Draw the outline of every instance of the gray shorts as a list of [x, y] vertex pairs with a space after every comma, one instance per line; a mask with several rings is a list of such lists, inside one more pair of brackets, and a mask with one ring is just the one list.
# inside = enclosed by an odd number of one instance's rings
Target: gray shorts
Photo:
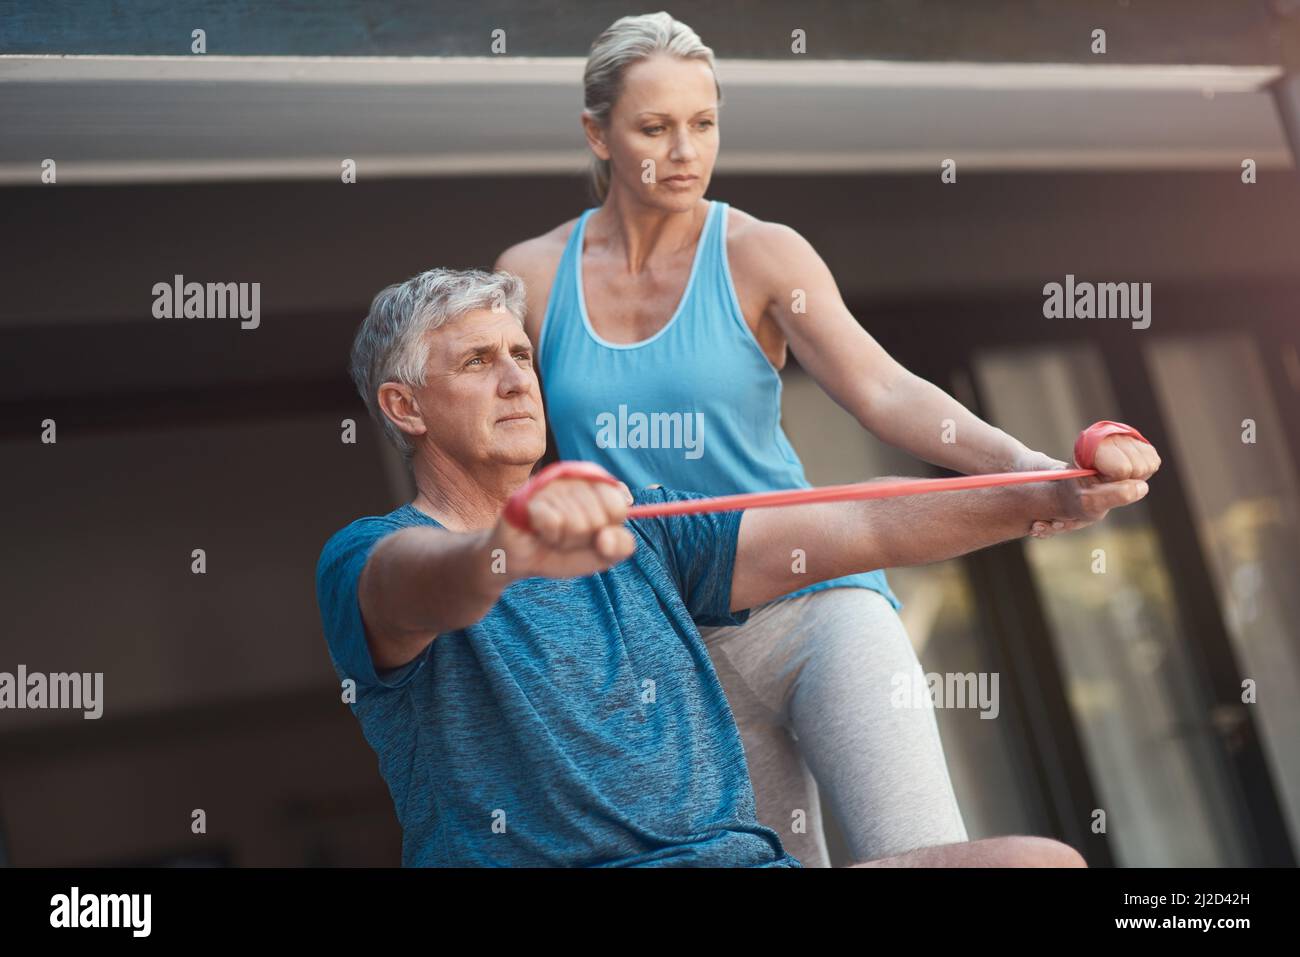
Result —
[[921, 667], [898, 613], [883, 595], [865, 588], [837, 587], [777, 601], [753, 610], [745, 625], [700, 629], [733, 711], [744, 745], [760, 822], [778, 832], [789, 852], [809, 867], [830, 867], [819, 798], [823, 795], [843, 833], [853, 862], [871, 860], [919, 848], [968, 840], [946, 765], [933, 709], [896, 708], [891, 705], [894, 674], [921, 675]]

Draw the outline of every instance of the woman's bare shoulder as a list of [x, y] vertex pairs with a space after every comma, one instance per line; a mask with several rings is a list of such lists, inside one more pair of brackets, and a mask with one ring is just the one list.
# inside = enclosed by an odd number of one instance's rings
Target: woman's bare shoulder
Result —
[[727, 231], [728, 239], [745, 234], [756, 225], [765, 222], [751, 214], [733, 205], [728, 205]]
[[776, 239], [799, 235], [793, 228], [781, 223], [763, 220], [743, 210], [730, 205], [726, 234], [729, 250], [745, 251], [762, 247]]
[[569, 237], [578, 220], [577, 216], [544, 233], [524, 240], [509, 247], [498, 256], [493, 270], [504, 270], [521, 278], [524, 282], [526, 301], [525, 329], [535, 343], [539, 339], [541, 326], [554, 277]]
[[523, 240], [508, 247], [497, 257], [495, 268], [507, 270], [528, 278], [530, 273], [536, 274], [539, 269], [545, 270], [548, 266], [550, 274], [554, 271], [570, 236], [578, 221], [577, 216], [546, 232]]
[[778, 269], [804, 240], [794, 229], [781, 223], [763, 220], [735, 207], [730, 207], [726, 233], [727, 253], [733, 272], [747, 279], [755, 279]]

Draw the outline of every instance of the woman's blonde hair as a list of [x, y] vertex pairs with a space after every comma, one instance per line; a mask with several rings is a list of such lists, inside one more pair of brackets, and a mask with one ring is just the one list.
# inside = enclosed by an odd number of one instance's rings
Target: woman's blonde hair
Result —
[[[706, 62], [714, 73], [719, 106], [722, 102], [721, 90], [717, 80], [713, 52], [690, 27], [662, 12], [620, 18], [603, 31], [592, 45], [584, 72], [584, 111], [603, 127], [607, 128], [610, 114], [622, 90], [625, 74], [629, 67], [657, 53], [665, 53], [685, 59], [696, 59]], [[610, 162], [593, 156], [590, 169], [590, 185], [597, 203], [603, 203], [608, 193], [610, 178]]]

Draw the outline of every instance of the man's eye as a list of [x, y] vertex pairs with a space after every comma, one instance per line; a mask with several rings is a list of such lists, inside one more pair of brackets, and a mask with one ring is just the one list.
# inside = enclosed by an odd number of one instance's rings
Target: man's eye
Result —
[[482, 358], [477, 356], [471, 358], [466, 364], [467, 366], [477, 362], [482, 363]]
[[531, 360], [531, 353], [527, 352], [520, 352], [515, 354], [516, 356], [525, 360]]
[[648, 135], [653, 135], [656, 131], [660, 131], [665, 127], [659, 126], [654, 126], [656, 127], [644, 128], [642, 132]]
[[705, 126], [712, 126], [714, 121], [710, 120], [703, 120], [700, 125]]

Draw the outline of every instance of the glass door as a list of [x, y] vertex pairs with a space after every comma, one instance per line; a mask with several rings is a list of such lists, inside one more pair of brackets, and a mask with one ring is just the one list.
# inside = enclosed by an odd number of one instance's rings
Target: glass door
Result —
[[[1024, 548], [1045, 615], [1100, 807], [1112, 853], [1119, 866], [1213, 866], [1249, 864], [1238, 819], [1235, 780], [1224, 754], [1182, 625], [1156, 532], [1143, 503], [1114, 512], [1101, 524], [1044, 540], [1026, 539]], [[977, 352], [974, 367], [986, 418], [1034, 448], [1066, 460], [1079, 429], [1096, 419], [1121, 419], [1100, 354], [1089, 344]]]
[[1279, 413], [1267, 386], [1267, 376], [1255, 341], [1240, 334], [1156, 340], [1144, 352], [1174, 445], [1172, 457], [1184, 484], [1236, 660], [1240, 666], [1265, 755], [1293, 846], [1300, 840], [1300, 588], [1300, 491]]

